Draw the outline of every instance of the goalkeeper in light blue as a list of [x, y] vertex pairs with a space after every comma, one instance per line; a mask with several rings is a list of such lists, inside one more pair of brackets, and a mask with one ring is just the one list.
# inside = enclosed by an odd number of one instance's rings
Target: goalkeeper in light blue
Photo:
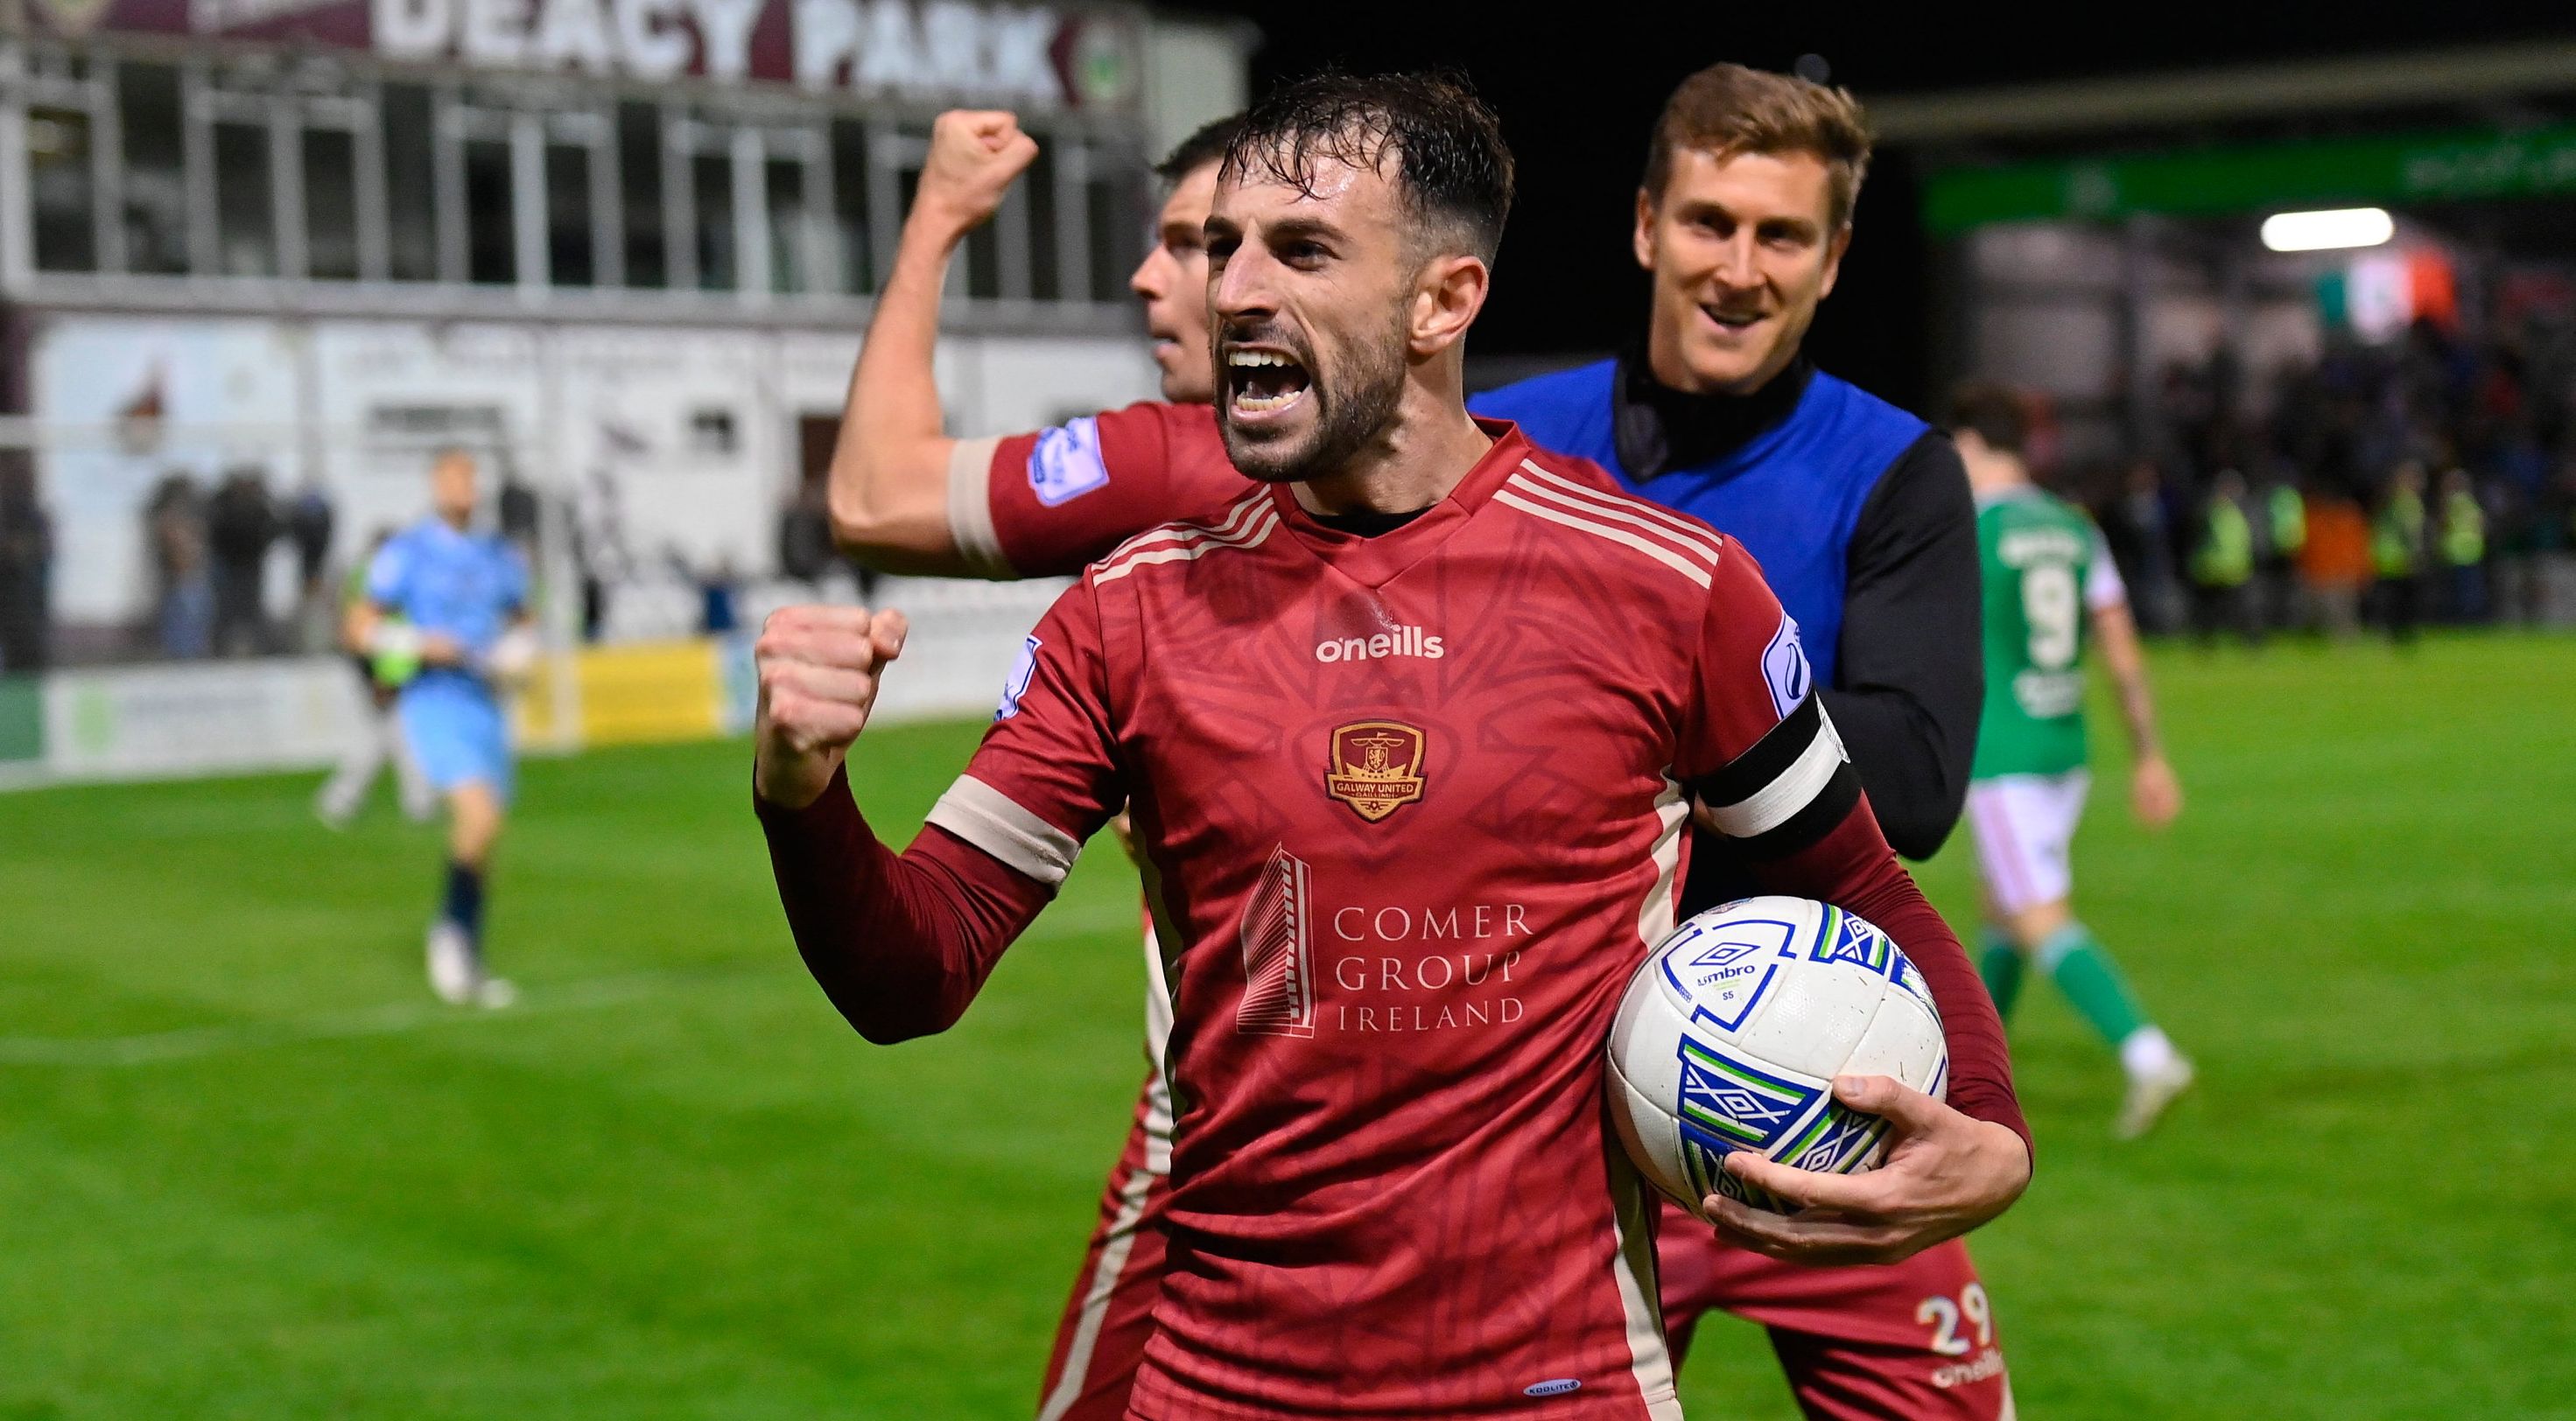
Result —
[[2015, 391], [1980, 385], [1959, 392], [1951, 428], [1977, 501], [1982, 568], [1986, 691], [1965, 811], [1977, 852], [1987, 914], [1982, 972], [1999, 1011], [2008, 1018], [2029, 968], [2054, 982], [2082, 1018], [2116, 1050], [2129, 1083], [2114, 1129], [2122, 1139], [2143, 1135], [2193, 1080], [2193, 1067], [2149, 1016], [2108, 950], [2072, 911], [2069, 850], [2089, 786], [2082, 658], [2089, 641], [2099, 639], [2132, 744], [2132, 812], [2151, 830], [2166, 826], [2182, 808], [2179, 784], [2157, 741], [2151, 695], [2124, 588], [2098, 529], [2081, 508], [2042, 491], [2031, 479], [2022, 454], [2027, 418]]
[[448, 448], [432, 460], [432, 514], [388, 540], [369, 563], [364, 596], [351, 610], [345, 631], [351, 646], [385, 665], [417, 666], [401, 686], [396, 710], [411, 756], [449, 810], [448, 854], [440, 906], [426, 937], [427, 972], [435, 993], [452, 1004], [506, 1005], [513, 997], [510, 984], [486, 972], [482, 936], [485, 873], [514, 787], [506, 700], [534, 668], [537, 646], [527, 612], [528, 575], [520, 555], [499, 534], [474, 530], [479, 473], [472, 453]]

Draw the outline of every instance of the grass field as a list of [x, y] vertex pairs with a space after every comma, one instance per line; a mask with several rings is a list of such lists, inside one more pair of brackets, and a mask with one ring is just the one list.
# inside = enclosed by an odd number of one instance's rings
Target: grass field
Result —
[[[1094, 852], [955, 1033], [884, 1051], [848, 1032], [795, 962], [749, 811], [741, 744], [619, 751], [533, 765], [493, 891], [494, 954], [525, 995], [505, 1014], [437, 1010], [418, 976], [438, 841], [382, 808], [344, 836], [311, 821], [308, 777], [0, 795], [0, 1418], [1026, 1417], [1053, 1322], [1140, 1071], [1132, 882], [1115, 853]], [[2108, 1141], [2116, 1071], [2048, 990], [2028, 993], [2015, 1047], [2042, 1160], [2029, 1198], [1977, 1239], [2026, 1417], [2576, 1417], [2576, 847], [2576, 640], [2438, 640], [2406, 660], [2376, 646], [2158, 658], [2173, 748], [2192, 800], [2182, 824], [2154, 839], [2129, 827], [2114, 758], [2078, 849], [2082, 909], [2204, 1072], [2204, 1086], [2145, 1144]], [[858, 774], [880, 826], [907, 833], [972, 745], [974, 726], [872, 734]], [[1695, 1418], [1791, 1415], [1759, 1334], [1741, 1324], [1705, 1329], [1684, 1392]], [[1962, 845], [1924, 871], [1946, 911], [1972, 904]]]

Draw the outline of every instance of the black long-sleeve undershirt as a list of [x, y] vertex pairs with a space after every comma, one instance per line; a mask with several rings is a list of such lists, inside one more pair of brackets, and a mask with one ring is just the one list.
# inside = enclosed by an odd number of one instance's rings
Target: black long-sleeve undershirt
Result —
[[[1983, 694], [1980, 577], [1973, 502], [1957, 452], [1945, 435], [1928, 429], [1880, 474], [1846, 544], [1846, 586], [1835, 677], [1821, 692], [1888, 841], [1903, 856], [1920, 859], [1938, 851], [1963, 808]], [[1641, 350], [1622, 359], [1613, 398], [1618, 453], [1629, 477], [1638, 481], [1722, 458], [1793, 415], [1815, 371], [1803, 357], [1750, 396], [1687, 395], [1654, 382]], [[1703, 835], [1696, 847], [1686, 906], [1699, 907], [1752, 891], [1750, 876], [1722, 844]]]
[[1845, 604], [1834, 682], [1822, 694], [1890, 844], [1908, 858], [1927, 858], [1941, 846], [1962, 812], [1984, 692], [1979, 565], [1974, 506], [1960, 457], [1946, 436], [1928, 430], [1889, 467], [1863, 506], [1848, 547]]

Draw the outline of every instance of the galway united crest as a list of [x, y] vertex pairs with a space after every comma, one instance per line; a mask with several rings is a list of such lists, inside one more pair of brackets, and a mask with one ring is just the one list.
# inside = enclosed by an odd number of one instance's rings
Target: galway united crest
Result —
[[1373, 823], [1383, 820], [1402, 805], [1420, 800], [1424, 789], [1425, 732], [1417, 728], [1397, 722], [1369, 721], [1342, 726], [1332, 732], [1325, 784], [1330, 797], [1347, 803], [1363, 819]]

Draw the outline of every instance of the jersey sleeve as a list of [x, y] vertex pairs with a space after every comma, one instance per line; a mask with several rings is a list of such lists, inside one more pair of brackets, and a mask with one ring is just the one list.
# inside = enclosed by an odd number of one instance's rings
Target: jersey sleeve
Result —
[[364, 597], [381, 609], [398, 610], [404, 606], [412, 559], [407, 539], [397, 537], [388, 540], [375, 552], [368, 564], [364, 580]]
[[1026, 641], [1006, 681], [995, 721], [964, 772], [932, 810], [927, 821], [1052, 892], [1068, 874], [1082, 845], [1125, 800], [1107, 696], [1108, 675], [1095, 593], [1087, 581], [1068, 588]]
[[1775, 857], [1804, 847], [1838, 824], [1860, 797], [1859, 781], [1818, 694], [1795, 619], [1783, 609], [1741, 544], [1729, 543], [1715, 570], [1686, 698], [1675, 768], [1707, 812], [1704, 820], [1753, 858]]
[[1225, 461], [1208, 410], [1151, 402], [1078, 418], [1031, 433], [958, 442], [950, 462], [948, 504], [952, 541], [978, 575], [1001, 579], [1075, 574], [1126, 539], [1167, 522], [1205, 512], [1240, 494], [1243, 480]]
[[499, 593], [502, 611], [508, 616], [519, 616], [527, 607], [530, 578], [527, 560], [518, 547], [505, 541], [500, 545], [501, 573]]
[[1703, 821], [1736, 843], [1764, 890], [1831, 902], [1881, 927], [1920, 969], [1938, 1010], [1951, 1060], [1949, 1103], [1972, 1118], [2004, 1124], [2029, 1144], [2029, 1131], [2018, 1106], [1999, 1018], [1972, 963], [1893, 855], [1813, 683], [1794, 620], [1781, 607], [1740, 545], [1730, 544], [1714, 573], [1675, 764], [1702, 807]]
[[2088, 612], [2101, 612], [2126, 604], [2128, 599], [2124, 583], [2104, 535], [2098, 526], [2089, 526], [2089, 561], [2084, 584], [2084, 600]]

